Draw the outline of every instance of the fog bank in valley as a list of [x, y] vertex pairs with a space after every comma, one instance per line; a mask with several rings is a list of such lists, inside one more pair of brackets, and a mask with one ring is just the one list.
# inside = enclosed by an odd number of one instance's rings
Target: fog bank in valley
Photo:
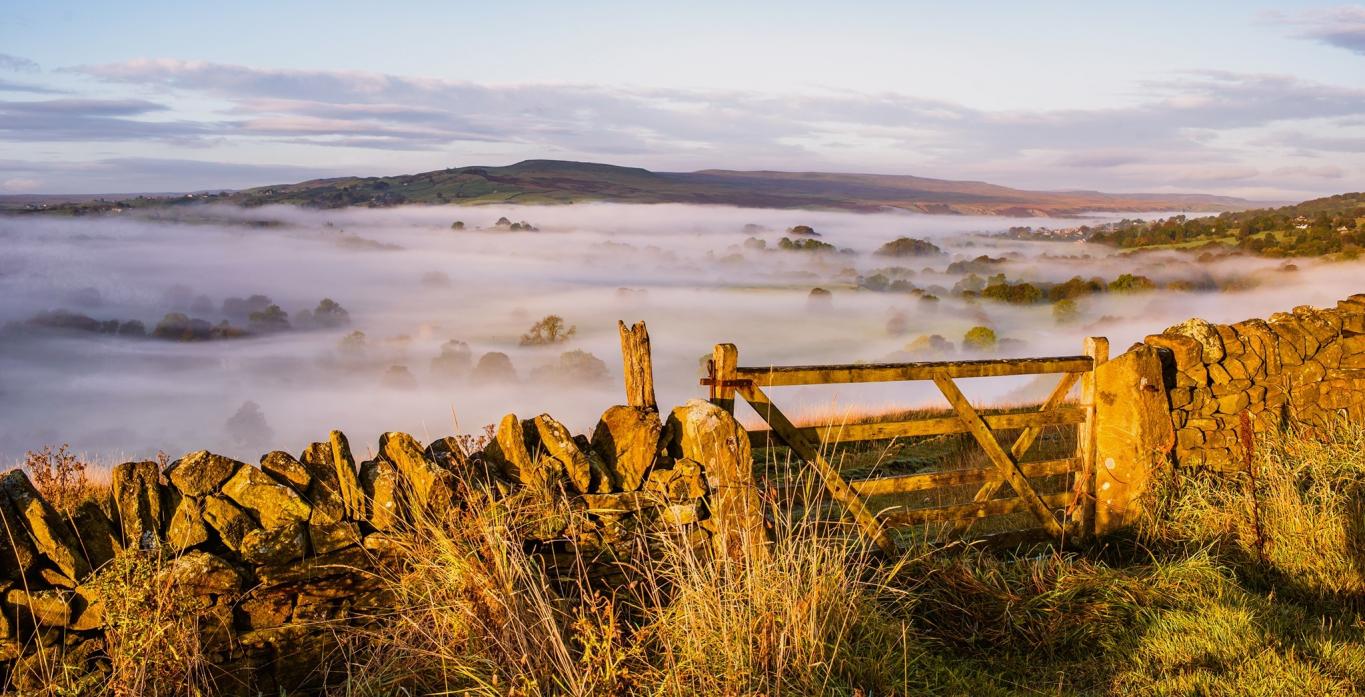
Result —
[[[362, 455], [383, 430], [407, 430], [424, 439], [480, 428], [512, 410], [525, 417], [548, 411], [578, 431], [589, 428], [604, 408], [621, 400], [617, 320], [647, 320], [653, 341], [659, 400], [666, 407], [699, 395], [700, 362], [717, 341], [735, 342], [745, 365], [1078, 354], [1084, 335], [1109, 336], [1116, 354], [1143, 336], [1193, 316], [1230, 322], [1304, 304], [1327, 305], [1362, 288], [1362, 262], [1321, 264], [1167, 251], [1128, 256], [1085, 243], [1024, 241], [991, 236], [1014, 225], [1065, 227], [1085, 222], [692, 207], [579, 204], [573, 206], [314, 210], [186, 207], [94, 218], [0, 217], [0, 458], [9, 461], [45, 444], [67, 443], [105, 461], [206, 447], [249, 460], [274, 447], [295, 451], [336, 427], [346, 430]], [[1164, 288], [1152, 292], [1084, 294], [1061, 322], [1050, 303], [1011, 304], [957, 294], [1001, 272], [1012, 283], [1054, 284], [1073, 278], [1146, 276]], [[796, 414], [934, 403], [924, 386], [880, 385], [790, 389], [777, 392]], [[1030, 380], [967, 381], [969, 396], [1012, 401], [1037, 394]], [[928, 240], [943, 253], [895, 257], [875, 252], [899, 236]], [[522, 341], [534, 324], [550, 314], [562, 317], [565, 341]], [[1001, 342], [977, 352], [964, 351], [963, 336], [974, 326], [992, 327]], [[818, 236], [787, 232], [808, 225]]]

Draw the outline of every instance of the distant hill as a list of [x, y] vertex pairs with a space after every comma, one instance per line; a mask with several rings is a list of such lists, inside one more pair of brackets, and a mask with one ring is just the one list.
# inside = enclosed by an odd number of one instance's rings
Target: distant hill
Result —
[[1188, 194], [1110, 194], [1088, 191], [1028, 191], [974, 181], [952, 181], [911, 176], [806, 172], [706, 170], [688, 173], [672, 173], [603, 164], [548, 160], [530, 160], [503, 167], [470, 166], [401, 176], [332, 178], [251, 189], [216, 197], [244, 205], [289, 204], [320, 208], [355, 206], [385, 207], [407, 204], [558, 204], [592, 202], [717, 204], [750, 207], [868, 211], [899, 209], [925, 213], [1030, 216], [1079, 214], [1088, 211], [1176, 211], [1215, 212], [1248, 208], [1252, 203], [1238, 198]]

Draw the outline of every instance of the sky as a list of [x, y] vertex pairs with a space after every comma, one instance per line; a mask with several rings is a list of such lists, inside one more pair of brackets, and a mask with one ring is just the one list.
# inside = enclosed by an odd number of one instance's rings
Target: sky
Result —
[[671, 171], [711, 168], [869, 172], [980, 180], [1029, 189], [1091, 189], [1119, 192], [1202, 192], [1281, 201], [1365, 189], [1365, 5], [1299, 2], [769, 2], [403, 2], [236, 2], [220, 3], [6, 0], [0, 7], [0, 194], [163, 192], [248, 187], [327, 176], [403, 174], [466, 165], [500, 165], [532, 158], [585, 160]]

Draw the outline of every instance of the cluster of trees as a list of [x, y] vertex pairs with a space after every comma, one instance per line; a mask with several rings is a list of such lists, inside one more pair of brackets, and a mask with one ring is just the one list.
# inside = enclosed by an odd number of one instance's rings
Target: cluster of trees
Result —
[[495, 222], [494, 229], [509, 231], [522, 231], [535, 232], [539, 229], [526, 221], [514, 222], [505, 217], [501, 217]]
[[1181, 215], [1154, 221], [1128, 220], [1101, 226], [1090, 236], [1091, 241], [1123, 248], [1138, 248], [1173, 244], [1202, 243], [1233, 247], [1264, 256], [1320, 256], [1330, 254], [1358, 255], [1365, 246], [1365, 193], [1349, 193], [1307, 201], [1299, 204], [1273, 209], [1261, 209], [1224, 213], [1216, 216], [1193, 218]]
[[1056, 303], [1098, 293], [1136, 293], [1154, 290], [1160, 286], [1147, 276], [1125, 273], [1108, 282], [1096, 277], [1087, 280], [1077, 276], [1062, 283], [1052, 284], [1037, 284], [1026, 282], [1011, 283], [1003, 274], [997, 274], [984, 281], [973, 274], [959, 282], [954, 290], [966, 297], [976, 296], [1010, 304], [1028, 305], [1049, 302]]
[[834, 245], [812, 238], [792, 239], [784, 236], [778, 243], [778, 248], [782, 250], [791, 251], [826, 252], [833, 252], [838, 251]]
[[166, 313], [149, 332], [140, 320], [99, 320], [84, 314], [63, 310], [37, 313], [20, 325], [8, 325], [8, 331], [27, 329], [60, 330], [113, 335], [130, 338], [151, 338], [172, 341], [204, 341], [239, 338], [255, 334], [270, 334], [296, 329], [340, 328], [350, 324], [349, 313], [339, 304], [329, 298], [323, 299], [314, 310], [302, 310], [291, 325], [288, 314], [264, 295], [253, 295], [247, 298], [229, 298], [222, 304], [222, 314], [227, 316], [216, 323], [193, 315], [212, 315], [216, 309], [202, 295], [190, 304], [190, 312], [176, 311]]
[[942, 250], [936, 245], [926, 240], [906, 237], [901, 237], [881, 246], [875, 253], [880, 256], [905, 257], [939, 256], [943, 254]]

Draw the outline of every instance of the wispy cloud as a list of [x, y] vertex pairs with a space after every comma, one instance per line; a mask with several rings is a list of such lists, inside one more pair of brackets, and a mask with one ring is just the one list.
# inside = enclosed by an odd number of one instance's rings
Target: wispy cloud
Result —
[[37, 63], [29, 59], [22, 57], [4, 53], [0, 53], [0, 70], [18, 72], [36, 72], [40, 69]]
[[1294, 15], [1286, 15], [1282, 13], [1272, 13], [1266, 16], [1269, 21], [1283, 23], [1296, 27], [1295, 35], [1302, 38], [1313, 40], [1360, 54], [1365, 56], [1365, 6], [1351, 5], [1326, 9], [1309, 11]]
[[66, 98], [28, 101], [0, 101], [0, 138], [29, 142], [34, 141], [69, 142], [73, 141], [170, 140], [200, 137], [213, 131], [206, 125], [185, 120], [149, 121], [135, 118], [170, 110], [166, 105], [139, 99], [87, 99]]

